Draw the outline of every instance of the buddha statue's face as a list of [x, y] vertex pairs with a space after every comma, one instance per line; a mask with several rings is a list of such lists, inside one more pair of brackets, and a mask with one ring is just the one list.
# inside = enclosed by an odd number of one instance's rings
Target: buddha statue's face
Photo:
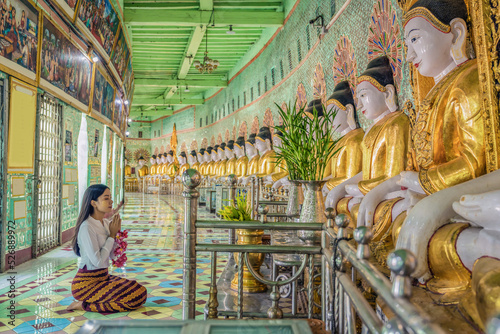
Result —
[[138, 162], [140, 167], [143, 167], [145, 164], [145, 160], [139, 160], [139, 162]]
[[164, 155], [162, 155], [161, 159], [161, 163], [165, 164], [167, 161], [167, 157]]
[[214, 149], [211, 153], [211, 157], [212, 161], [218, 161], [218, 155], [216, 151]]
[[234, 145], [234, 152], [235, 154], [238, 158], [243, 156], [245, 154], [243, 150], [243, 149], [236, 145]]
[[203, 162], [205, 162], [205, 159], [203, 154], [199, 153], [197, 153], [197, 158], [200, 163]]
[[374, 86], [370, 83], [366, 81], [362, 81], [357, 87], [356, 91], [358, 99], [358, 106], [360, 110], [365, 116], [367, 118], [373, 120], [388, 110], [386, 102], [386, 94], [380, 91]]
[[348, 121], [347, 123], [348, 115], [348, 110], [343, 110], [336, 105], [335, 104], [331, 104], [327, 106], [328, 113], [332, 112], [332, 111], [336, 113], [334, 118], [331, 124], [334, 131], [340, 133], [345, 130], [348, 126]]
[[233, 150], [230, 150], [232, 149], [226, 147], [225, 151], [225, 155], [227, 159], [231, 159], [234, 158], [234, 154]]
[[257, 154], [257, 150], [254, 145], [250, 144], [251, 143], [246, 143], [245, 145], [246, 151], [249, 157], [252, 157], [256, 155]]
[[421, 75], [428, 77], [436, 77], [441, 73], [449, 66], [454, 63], [452, 52], [453, 41], [454, 37], [452, 33], [444, 33], [436, 28], [424, 18], [420, 17], [415, 17], [407, 23], [404, 30], [405, 42], [407, 49], [407, 61], [412, 63]]
[[161, 163], [161, 158], [159, 157], [156, 158], [156, 163], [159, 164]]
[[204, 161], [206, 162], [210, 162], [211, 160], [211, 154], [210, 154], [207, 152], [205, 152], [203, 156], [204, 156]]
[[188, 157], [188, 161], [191, 166], [192, 164], [196, 163], [196, 156], [194, 156], [190, 154]]
[[155, 164], [156, 160], [154, 158], [150, 158], [150, 162], [152, 165]]
[[264, 140], [257, 137], [256, 140], [256, 144], [255, 142], [256, 147], [260, 154], [262, 154], [268, 151], [271, 147], [270, 142], [268, 139]]
[[275, 135], [271, 138], [273, 138], [273, 145], [274, 149], [276, 152], [280, 152], [281, 148], [282, 140], [280, 136]]
[[184, 164], [186, 163], [186, 158], [182, 156], [179, 156], [178, 158], [179, 164], [183, 165]]
[[173, 156], [174, 155], [169, 154], [168, 153], [167, 158], [168, 163], [172, 163], [174, 161]]

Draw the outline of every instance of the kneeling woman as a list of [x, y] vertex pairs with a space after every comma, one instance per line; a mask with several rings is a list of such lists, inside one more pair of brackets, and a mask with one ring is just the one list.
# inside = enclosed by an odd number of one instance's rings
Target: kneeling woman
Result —
[[106, 214], [110, 214], [113, 210], [110, 190], [106, 185], [99, 184], [90, 186], [84, 194], [80, 213], [78, 217], [73, 240], [73, 250], [81, 259], [78, 272], [72, 283], [72, 293], [76, 301], [69, 305], [68, 310], [81, 310], [106, 313], [131, 311], [140, 307], [145, 303], [147, 296], [147, 289], [135, 281], [126, 279], [108, 274], [110, 256], [113, 252], [115, 244], [115, 238], [121, 227], [121, 220], [118, 214], [114, 215], [112, 220], [105, 218]]

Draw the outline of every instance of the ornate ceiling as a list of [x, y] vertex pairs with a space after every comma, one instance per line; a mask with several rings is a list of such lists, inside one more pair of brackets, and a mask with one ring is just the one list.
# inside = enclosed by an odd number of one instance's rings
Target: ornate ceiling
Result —
[[[278, 28], [283, 25], [284, 19], [283, 1], [263, 0], [186, 0], [182, 1], [166, 0], [155, 1], [151, 0], [124, 0], [125, 22], [132, 40], [133, 58], [133, 65], [135, 76], [135, 88], [131, 113], [133, 119], [141, 116], [155, 118], [168, 115], [187, 105], [196, 105], [203, 104], [205, 99], [221, 88], [227, 87], [229, 77], [247, 63], [261, 48]], [[208, 56], [221, 62], [219, 66], [212, 74], [200, 74], [192, 63], [197, 60], [203, 62], [204, 54], [207, 43], [206, 36], [208, 27]], [[226, 34], [231, 24], [234, 34]]]

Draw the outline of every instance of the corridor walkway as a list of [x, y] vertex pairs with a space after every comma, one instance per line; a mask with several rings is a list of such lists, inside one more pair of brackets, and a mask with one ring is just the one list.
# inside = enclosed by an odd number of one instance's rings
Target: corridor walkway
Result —
[[[0, 273], [0, 333], [74, 333], [89, 319], [181, 319], [182, 277], [182, 239], [184, 208], [184, 199], [179, 196], [130, 194], [125, 195], [126, 202], [121, 212], [122, 222], [122, 229], [130, 229], [127, 254], [128, 262], [124, 272], [118, 269], [113, 270], [113, 274], [137, 280], [148, 289], [148, 298], [143, 308], [130, 312], [103, 314], [81, 311], [66, 311], [66, 307], [74, 300], [71, 294], [71, 282], [77, 271], [77, 257], [68, 243], [36, 259], [17, 266], [15, 308], [15, 326], [9, 324], [10, 305], [8, 276]], [[210, 261], [209, 254], [201, 254], [199, 258], [197, 270], [198, 287], [197, 298], [197, 318], [203, 318], [202, 311], [208, 297], [210, 274]], [[198, 242], [227, 242], [227, 231], [216, 231], [206, 230], [200, 232]], [[221, 257], [218, 263], [220, 273], [227, 262]], [[199, 209], [199, 217], [211, 218], [204, 209]]]

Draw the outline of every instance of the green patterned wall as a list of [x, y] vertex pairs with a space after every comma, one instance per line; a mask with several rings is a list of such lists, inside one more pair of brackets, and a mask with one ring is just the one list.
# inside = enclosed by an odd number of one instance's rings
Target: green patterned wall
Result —
[[88, 175], [88, 179], [89, 185], [101, 183], [101, 167], [102, 147], [104, 135], [103, 130], [104, 129], [103, 124], [94, 119], [88, 117], [87, 119], [88, 147], [89, 147], [88, 154], [88, 162], [89, 166]]
[[[381, 25], [382, 30], [394, 39], [399, 48], [392, 48], [386, 51], [404, 64], [401, 69], [397, 86], [400, 106], [407, 100], [412, 100], [409, 80], [408, 67], [404, 61], [402, 38], [401, 11], [396, 0], [388, 1], [376, 0], [352, 1], [323, 38], [319, 41], [319, 29], [312, 27], [307, 23], [318, 15], [323, 15], [327, 24], [344, 4], [346, 0], [328, 1], [317, 0], [311, 1], [301, 0], [283, 28], [261, 55], [239, 75], [232, 80], [227, 88], [203, 104], [183, 111], [177, 114], [152, 123], [152, 129], [156, 128], [158, 124], [163, 123], [162, 138], [155, 137], [151, 143], [152, 151], [166, 143], [175, 123], [178, 131], [182, 129], [178, 135], [178, 143], [190, 143], [195, 139], [199, 145], [205, 137], [209, 144], [212, 138], [216, 140], [219, 135], [225, 140], [227, 131], [231, 138], [246, 126], [248, 135], [253, 126], [272, 125], [278, 123], [276, 103], [280, 105], [284, 102], [293, 103], [296, 98], [298, 85], [303, 84], [307, 101], [312, 100], [315, 93], [314, 86], [324, 77], [323, 93], [326, 98], [332, 93], [339, 73], [334, 71], [334, 64], [343, 64], [342, 58], [335, 63], [334, 57], [338, 51], [348, 50], [345, 41], [346, 36], [352, 46], [352, 54], [355, 65], [355, 76], [359, 76], [365, 69], [369, 61], [369, 53], [376, 49], [368, 40], [375, 35], [382, 35], [376, 26], [369, 26], [373, 15], [376, 23], [381, 14], [390, 18], [395, 15], [395, 25]], [[365, 129], [371, 124], [361, 113], [358, 118]], [[322, 68], [323, 75], [314, 74], [319, 63]], [[271, 112], [265, 112], [269, 107]]]

